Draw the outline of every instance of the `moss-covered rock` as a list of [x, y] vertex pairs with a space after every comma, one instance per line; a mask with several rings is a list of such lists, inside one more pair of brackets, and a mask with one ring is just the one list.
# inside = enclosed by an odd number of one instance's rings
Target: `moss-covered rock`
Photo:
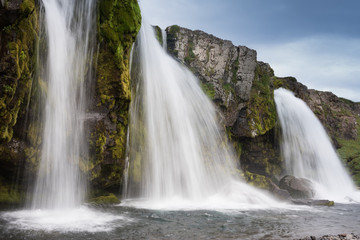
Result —
[[[7, 22], [8, 25], [4, 26], [1, 30], [0, 37], [0, 105], [0, 142], [8, 142], [13, 138], [14, 132], [14, 128], [20, 117], [24, 115], [32, 85], [32, 78], [34, 73], [36, 58], [35, 54], [37, 30], [37, 16], [34, 0], [24, 0], [16, 10], [12, 9], [11, 14], [15, 11], [17, 16], [12, 22]], [[6, 9], [1, 9], [3, 14], [7, 14]]]
[[141, 20], [140, 10], [136, 0], [103, 0], [98, 2], [98, 20], [97, 24], [99, 49], [96, 61], [96, 78], [95, 101], [89, 111], [95, 113], [94, 116], [101, 116], [94, 119], [94, 123], [89, 125], [90, 161], [89, 167], [91, 184], [96, 189], [104, 189], [110, 191], [118, 192], [123, 179], [123, 173], [125, 160], [126, 142], [128, 123], [128, 111], [131, 98], [129, 64], [131, 48], [134, 41], [140, 28]]
[[248, 122], [252, 137], [265, 134], [265, 133], [274, 128], [276, 121], [277, 115], [275, 106], [273, 88], [271, 82], [272, 78], [274, 78], [273, 70], [271, 69], [269, 65], [261, 62], [258, 62], [255, 72], [255, 78], [251, 89], [250, 98], [248, 103], [247, 112], [247, 116]]
[[26, 188], [22, 185], [26, 156], [25, 151], [30, 144], [26, 137], [29, 125], [27, 111], [34, 83], [34, 78], [36, 70], [38, 26], [38, 11], [34, 0], [9, 1], [5, 6], [0, 6], [0, 113], [0, 196], [0, 203], [12, 203], [19, 204], [23, 199], [23, 194]]
[[110, 193], [110, 194], [103, 196], [101, 196], [89, 199], [89, 203], [97, 205], [108, 205], [119, 204], [120, 202], [120, 201], [114, 194]]

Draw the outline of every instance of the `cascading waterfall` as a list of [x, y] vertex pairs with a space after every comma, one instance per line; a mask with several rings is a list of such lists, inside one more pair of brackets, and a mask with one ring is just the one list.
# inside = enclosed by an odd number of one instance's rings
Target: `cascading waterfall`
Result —
[[54, 209], [75, 207], [81, 204], [86, 186], [81, 179], [79, 168], [79, 160], [86, 148], [86, 142], [83, 137], [83, 124], [85, 103], [84, 88], [88, 70], [86, 66], [91, 65], [92, 56], [91, 35], [95, 17], [95, 0], [72, 1], [64, 0], [42, 0], [45, 12], [45, 22], [48, 50], [47, 61], [41, 64], [46, 66], [45, 74], [41, 77], [47, 81], [47, 96], [45, 107], [43, 142], [40, 165], [37, 177], [32, 204], [32, 209], [45, 208]]
[[275, 98], [276, 106], [282, 130], [282, 155], [285, 162], [287, 173], [297, 177], [306, 178], [313, 182], [315, 189], [317, 198], [323, 198], [341, 201], [351, 198], [358, 199], [355, 186], [342, 164], [335, 151], [323, 127], [320, 122], [308, 106], [300, 99], [295, 97], [293, 93], [284, 89], [279, 89], [275, 91]]
[[[155, 37], [153, 28], [143, 23], [137, 41], [133, 54], [132, 75], [133, 82], [132, 93], [134, 94], [130, 109], [130, 130], [128, 180], [128, 185], [124, 194], [126, 199], [139, 198], [152, 203], [146, 207], [151, 207], [155, 205], [163, 207], [168, 203], [172, 206], [183, 206], [187, 203], [199, 203], [199, 207], [205, 207], [208, 202], [212, 206], [228, 208], [237, 207], [255, 203], [263, 206], [276, 203], [271, 198], [244, 183], [240, 180], [232, 152], [227, 145], [224, 134], [220, 131], [216, 119], [216, 112], [211, 102], [203, 92], [195, 76], [187, 69], [167, 54]], [[228, 204], [233, 200], [234, 205]]]

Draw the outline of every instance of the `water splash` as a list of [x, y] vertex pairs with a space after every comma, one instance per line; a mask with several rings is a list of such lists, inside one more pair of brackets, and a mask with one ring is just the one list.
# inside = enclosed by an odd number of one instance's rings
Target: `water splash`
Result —
[[314, 183], [317, 198], [324, 198], [343, 202], [350, 198], [360, 199], [353, 182], [343, 166], [334, 149], [323, 127], [320, 122], [308, 106], [300, 99], [295, 97], [293, 93], [285, 89], [279, 89], [274, 92], [277, 111], [282, 129], [282, 144], [281, 148], [283, 157], [285, 161], [285, 166], [288, 174], [291, 174], [297, 177], [306, 178], [310, 180]]
[[211, 102], [200, 88], [198, 80], [190, 71], [167, 54], [156, 39], [154, 30], [143, 22], [133, 54], [132, 75], [133, 84], [132, 89], [133, 96], [130, 111], [130, 127], [128, 185], [124, 194], [126, 200], [124, 204], [134, 206], [150, 208], [162, 208], [167, 206], [171, 208], [211, 208], [222, 207], [237, 208], [253, 206], [262, 207], [274, 206], [278, 203], [259, 190], [245, 184], [239, 177], [240, 173], [237, 169], [234, 155], [228, 146], [224, 134], [218, 126], [215, 110]]
[[33, 195], [32, 209], [45, 208], [53, 209], [74, 207], [80, 205], [83, 199], [86, 186], [82, 180], [79, 171], [79, 162], [81, 155], [85, 150], [86, 142], [83, 135], [83, 126], [85, 101], [84, 84], [86, 80], [87, 68], [92, 62], [92, 48], [90, 40], [95, 17], [95, 0], [72, 1], [62, 0], [43, 0], [42, 2], [45, 12], [45, 24], [47, 40], [47, 60], [41, 64], [47, 67], [42, 77], [47, 83], [47, 96], [45, 107], [43, 142], [41, 159]]

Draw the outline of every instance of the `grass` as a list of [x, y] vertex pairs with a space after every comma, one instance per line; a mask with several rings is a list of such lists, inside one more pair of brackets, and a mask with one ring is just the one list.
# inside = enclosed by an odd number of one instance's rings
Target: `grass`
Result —
[[338, 138], [337, 140], [341, 146], [341, 147], [342, 148], [338, 149], [338, 153], [347, 167], [351, 175], [357, 186], [360, 186], [360, 117], [358, 117], [357, 120], [357, 128], [358, 134], [357, 139], [353, 140], [350, 140]]

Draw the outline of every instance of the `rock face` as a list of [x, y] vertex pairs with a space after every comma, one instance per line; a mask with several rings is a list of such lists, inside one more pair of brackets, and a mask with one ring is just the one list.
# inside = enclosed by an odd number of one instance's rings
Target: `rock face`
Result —
[[241, 160], [241, 166], [245, 173], [255, 174], [249, 181], [260, 183], [263, 176], [278, 184], [283, 171], [279, 148], [279, 141], [280, 137], [276, 111], [273, 94], [274, 89], [283, 87], [293, 91], [297, 96], [305, 101], [318, 117], [328, 132], [334, 145], [339, 148], [339, 152], [350, 168], [355, 180], [360, 184], [360, 146], [360, 139], [358, 135], [360, 120], [359, 115], [360, 104], [336, 97], [333, 93], [310, 90], [292, 77], [280, 78], [275, 76], [273, 71], [269, 65], [256, 60], [256, 52], [243, 46], [235, 46], [229, 41], [223, 40], [200, 31], [192, 31], [175, 25], [166, 28], [168, 52], [184, 64], [188, 66], [199, 79], [204, 92], [212, 99], [218, 110], [220, 118]]
[[96, 69], [96, 82], [90, 95], [93, 96], [92, 101], [89, 105], [87, 121], [88, 138], [90, 145], [90, 159], [91, 166], [89, 170], [89, 175], [92, 188], [101, 192], [105, 191], [118, 193], [119, 189], [122, 184], [125, 161], [126, 143], [128, 120], [128, 111], [131, 98], [129, 64], [131, 47], [140, 28], [141, 22], [141, 18], [139, 6], [137, 0], [103, 0], [98, 2], [98, 31], [97, 41], [99, 45], [99, 51], [97, 56]]
[[312, 184], [309, 180], [301, 178], [295, 178], [297, 177], [287, 175], [282, 178], [279, 183], [279, 187], [289, 192], [292, 198], [298, 199], [299, 198], [310, 198], [314, 197], [314, 192], [312, 188]]
[[198, 78], [204, 91], [213, 101], [218, 110], [220, 118], [239, 155], [244, 172], [255, 173], [251, 179], [255, 182], [263, 182], [255, 176], [273, 177], [281, 173], [281, 162], [275, 125], [276, 121], [276, 112], [273, 94], [273, 86], [274, 72], [268, 64], [256, 60], [256, 51], [243, 46], [234, 46], [230, 41], [222, 40], [201, 31], [193, 31], [176, 26], [166, 28], [168, 52], [189, 67]]
[[[17, 203], [21, 201], [21, 195], [18, 190], [12, 190], [11, 183], [15, 181], [22, 182], [24, 161], [27, 155], [26, 150], [32, 146], [31, 129], [27, 129], [27, 117], [26, 113], [31, 95], [31, 90], [35, 84], [33, 84], [33, 78], [35, 74], [37, 32], [38, 30], [38, 23], [37, 11], [34, 0], [16, 0], [12, 1], [1, 1], [0, 6], [0, 112], [0, 203]], [[20, 185], [19, 190], [23, 190]]]
[[217, 105], [222, 117], [223, 124], [227, 127], [233, 127], [237, 125], [235, 132], [237, 136], [252, 136], [258, 134], [252, 131], [251, 127], [247, 126], [247, 104], [251, 97], [251, 92], [257, 69], [259, 64], [256, 60], [256, 51], [243, 46], [235, 46], [229, 41], [220, 39], [200, 31], [193, 31], [175, 26], [166, 28], [167, 34], [168, 51], [174, 55], [179, 60], [189, 66], [192, 71], [198, 76], [201, 81], [201, 85], [204, 91]]

